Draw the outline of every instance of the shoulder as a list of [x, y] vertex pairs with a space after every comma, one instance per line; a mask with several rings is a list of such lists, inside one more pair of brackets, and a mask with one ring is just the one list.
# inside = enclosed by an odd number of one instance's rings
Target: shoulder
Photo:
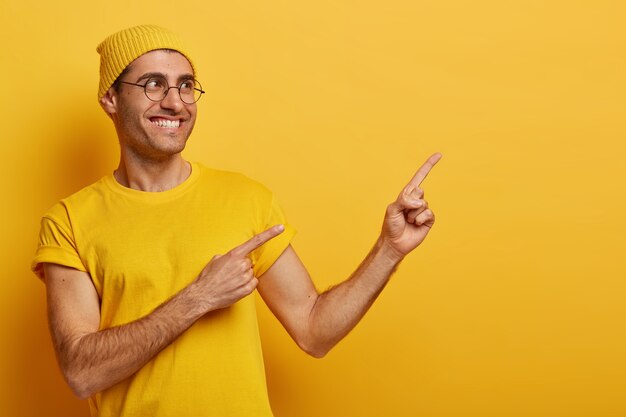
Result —
[[263, 184], [241, 173], [210, 168], [197, 163], [195, 164], [201, 172], [201, 177], [205, 185], [218, 189], [222, 192], [227, 193], [244, 194], [250, 196], [252, 195], [260, 197], [271, 197], [271, 191]]
[[55, 204], [44, 213], [43, 218], [51, 220], [57, 223], [66, 223], [71, 215], [69, 213], [79, 210], [83, 207], [98, 204], [98, 200], [102, 200], [102, 196], [106, 193], [105, 181], [106, 177], [101, 179], [62, 199]]

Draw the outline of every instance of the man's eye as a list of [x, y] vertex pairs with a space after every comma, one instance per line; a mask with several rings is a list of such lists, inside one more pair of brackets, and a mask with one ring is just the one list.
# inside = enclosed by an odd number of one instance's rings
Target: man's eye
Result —
[[187, 91], [195, 89], [194, 88], [194, 84], [193, 80], [185, 80], [187, 81], [183, 81], [180, 85], [180, 89], [183, 90], [187, 90]]
[[154, 89], [159, 89], [163, 88], [164, 84], [162, 80], [156, 79], [149, 79], [146, 84], [146, 88], [149, 89], [156, 90]]

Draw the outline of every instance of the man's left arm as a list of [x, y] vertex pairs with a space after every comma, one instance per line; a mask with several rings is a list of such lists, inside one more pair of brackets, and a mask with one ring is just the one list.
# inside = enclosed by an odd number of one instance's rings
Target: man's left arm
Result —
[[353, 274], [343, 282], [322, 293], [318, 293], [306, 269], [291, 246], [287, 248], [270, 268], [260, 277], [257, 289], [270, 309], [301, 348], [314, 357], [322, 357], [354, 328], [376, 299], [403, 258], [424, 240], [434, 223], [434, 214], [430, 209], [419, 186], [432, 168], [441, 158], [441, 154], [434, 154], [428, 159], [398, 196], [387, 208], [381, 233], [374, 246]]

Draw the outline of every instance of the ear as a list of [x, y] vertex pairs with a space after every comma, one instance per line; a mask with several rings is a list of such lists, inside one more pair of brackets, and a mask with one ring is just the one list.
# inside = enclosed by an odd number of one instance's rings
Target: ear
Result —
[[100, 104], [104, 111], [110, 116], [117, 112], [117, 94], [113, 87], [111, 87], [100, 100]]

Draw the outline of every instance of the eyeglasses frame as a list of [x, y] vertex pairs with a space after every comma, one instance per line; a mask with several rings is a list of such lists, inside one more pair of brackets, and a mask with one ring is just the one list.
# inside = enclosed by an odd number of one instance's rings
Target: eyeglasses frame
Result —
[[[194, 79], [190, 79], [183, 81], [177, 86], [170, 86], [166, 79], [164, 79], [165, 83], [167, 87], [161, 99], [155, 100], [149, 97], [146, 87], [151, 79], [148, 79], [145, 84], [141, 84], [135, 83], [119, 80], [120, 83], [141, 87], [144, 89], [144, 93], [149, 100], [155, 102], [160, 102], [164, 100], [168, 94], [170, 89], [174, 88], [179, 91], [179, 96], [182, 102], [186, 104], [192, 104], [197, 103], [205, 92], [202, 88], [200, 82]], [[196, 84], [201, 88], [194, 87], [194, 90], [199, 91], [200, 95], [197, 100], [196, 100], [191, 103], [186, 102], [183, 98], [180, 89], [183, 83], [190, 80], [194, 80], [192, 81]]]

